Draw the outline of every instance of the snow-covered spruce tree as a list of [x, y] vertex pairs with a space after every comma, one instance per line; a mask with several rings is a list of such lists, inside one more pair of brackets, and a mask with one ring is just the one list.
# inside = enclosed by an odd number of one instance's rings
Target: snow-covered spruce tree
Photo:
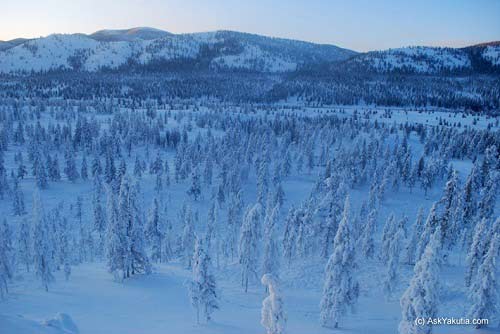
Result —
[[475, 224], [475, 218], [477, 210], [477, 197], [474, 188], [474, 171], [471, 171], [458, 198], [458, 202], [456, 207], [454, 216], [455, 218], [454, 230], [459, 233], [462, 245], [462, 248], [466, 248], [470, 245], [471, 237], [469, 231], [471, 231]]
[[116, 280], [123, 280], [124, 276], [124, 268], [125, 264], [124, 262], [126, 235], [125, 236], [126, 230], [118, 216], [118, 210], [117, 201], [112, 187], [109, 186], [106, 188], [107, 192], [107, 210], [106, 249], [106, 254], [108, 271], [113, 274]]
[[114, 181], [116, 173], [116, 169], [114, 159], [114, 155], [111, 149], [109, 148], [104, 152], [106, 152], [105, 161], [105, 166], [104, 170], [105, 180], [108, 185], [112, 185], [115, 183]]
[[78, 250], [78, 261], [81, 263], [90, 259], [91, 257], [91, 249], [93, 242], [90, 242], [91, 238], [90, 232], [88, 230], [88, 226], [83, 220], [83, 199], [81, 196], [77, 196], [76, 204], [74, 205], [75, 209], [75, 218], [77, 223], [76, 225], [78, 228], [77, 233], [78, 231], [78, 243], [79, 241]]
[[182, 234], [181, 238], [182, 258], [184, 264], [189, 270], [192, 266], [192, 257], [195, 241], [195, 235], [194, 231], [193, 218], [191, 209], [188, 205], [185, 210], [184, 219], [184, 225]]
[[431, 164], [427, 164], [421, 174], [420, 181], [421, 179], [421, 186], [424, 191], [425, 196], [427, 196], [428, 192], [428, 190], [432, 187], [434, 175], [433, 174], [433, 167]]
[[227, 218], [226, 229], [223, 246], [224, 252], [226, 256], [233, 260], [236, 255], [237, 257], [237, 247], [238, 235], [240, 224], [241, 219], [240, 218], [241, 209], [243, 204], [241, 198], [241, 191], [236, 194], [232, 194], [229, 201], [227, 213]]
[[287, 149], [284, 157], [282, 165], [282, 169], [281, 173], [283, 177], [287, 177], [290, 176], [292, 169], [292, 161], [291, 156], [290, 149]]
[[32, 259], [31, 244], [32, 244], [30, 232], [30, 227], [27, 220], [23, 218], [18, 229], [17, 240], [17, 254], [18, 262], [24, 265], [28, 273], [32, 263]]
[[414, 268], [414, 275], [408, 287], [401, 298], [400, 303], [402, 310], [402, 319], [398, 328], [400, 334], [412, 334], [421, 333], [430, 334], [432, 330], [431, 324], [427, 324], [420, 326], [415, 323], [415, 319], [420, 318], [426, 319], [435, 317], [437, 312], [439, 289], [439, 276], [441, 261], [441, 257], [440, 252], [442, 247], [441, 242], [441, 232], [439, 226], [432, 235], [421, 258], [417, 262]]
[[142, 214], [139, 208], [139, 190], [138, 185], [130, 180], [129, 176], [125, 175], [122, 179], [117, 201], [114, 197], [112, 187], [108, 188], [108, 225], [106, 238], [107, 242], [107, 255], [108, 269], [119, 281], [139, 273], [150, 273], [151, 267], [149, 260], [145, 251], [144, 230], [142, 219]]
[[19, 179], [24, 179], [24, 178], [27, 174], [27, 172], [26, 167], [22, 161], [21, 161], [18, 166], [17, 170], [16, 175]]
[[242, 278], [241, 282], [245, 292], [247, 292], [250, 276], [257, 277], [258, 247], [260, 232], [260, 225], [261, 205], [258, 203], [248, 209], [245, 215], [241, 229], [238, 247], [239, 261], [242, 272]]
[[159, 153], [158, 151], [155, 159], [150, 166], [150, 174], [162, 174], [163, 172], [163, 162], [160, 155], [160, 151]]
[[423, 229], [418, 241], [417, 248], [415, 256], [415, 261], [418, 261], [423, 254], [431, 237], [436, 229], [439, 225], [439, 221], [436, 210], [437, 210], [437, 201], [432, 206], [430, 210]]
[[7, 171], [4, 165], [4, 162], [3, 151], [0, 146], [0, 199], [4, 199], [5, 195], [9, 193], [9, 187], [7, 179]]
[[33, 162], [34, 176], [35, 176], [36, 186], [41, 189], [44, 189], [48, 187], [47, 175], [45, 167], [42, 162], [42, 157], [40, 152], [36, 152]]
[[123, 159], [122, 159], [117, 169], [116, 169], [114, 181], [113, 181], [117, 192], [119, 192], [123, 179], [127, 174], [127, 165], [125, 160]]
[[282, 168], [278, 162], [276, 162], [277, 163], [274, 163], [273, 174], [272, 178], [273, 184], [276, 188], [277, 187], [279, 183], [280, 184], [282, 180], [281, 171]]
[[393, 295], [397, 286], [398, 280], [399, 261], [400, 257], [401, 248], [404, 238], [404, 231], [402, 226], [398, 226], [397, 229], [391, 239], [390, 244], [388, 251], [388, 259], [386, 271], [386, 275], [383, 284], [384, 292], [387, 299], [390, 299]]
[[354, 277], [354, 271], [356, 267], [355, 256], [354, 241], [351, 234], [349, 216], [350, 205], [348, 195], [345, 201], [343, 215], [334, 240], [334, 248], [325, 270], [325, 280], [322, 297], [320, 305], [320, 322], [323, 327], [329, 327], [338, 328], [340, 319], [347, 311], [349, 307], [354, 308], [359, 294], [359, 286]]
[[299, 223], [299, 218], [297, 214], [298, 210], [297, 210], [292, 206], [289, 211], [285, 220], [285, 227], [283, 239], [283, 246], [284, 258], [287, 262], [289, 266], [290, 266], [295, 249], [295, 242], [300, 222]]
[[480, 218], [489, 218], [493, 216], [500, 180], [500, 172], [495, 171], [491, 171], [485, 182], [485, 187], [481, 190], [480, 199], [478, 205]]
[[45, 290], [48, 291], [49, 284], [54, 281], [53, 270], [53, 246], [51, 243], [53, 239], [50, 236], [49, 226], [48, 225], [47, 220], [44, 214], [43, 206], [38, 188], [35, 188], [33, 202], [32, 226], [33, 230], [32, 235], [32, 249], [34, 269], [36, 275], [40, 280]]
[[363, 256], [370, 259], [373, 259], [375, 252], [374, 236], [376, 228], [376, 221], [377, 213], [375, 209], [372, 209], [368, 215], [366, 224], [364, 226], [361, 237], [361, 251]]
[[313, 239], [309, 237], [312, 233], [310, 230], [312, 225], [311, 220], [311, 206], [310, 201], [308, 201], [302, 205], [302, 206], [297, 212], [297, 218], [298, 228], [295, 240], [295, 247], [296, 256], [302, 258], [307, 258], [312, 250], [312, 246], [309, 242]]
[[212, 313], [219, 308], [218, 303], [218, 298], [216, 290], [216, 284], [215, 279], [211, 271], [211, 261], [210, 257], [203, 248], [203, 243], [202, 239], [196, 238], [195, 243], [194, 253], [192, 261], [192, 279], [189, 283], [188, 288], [191, 303], [196, 310], [198, 324], [200, 321], [200, 311], [202, 312], [207, 322], [211, 320]]
[[134, 168], [133, 172], [134, 176], [135, 177], [139, 179], [142, 177], [143, 171], [142, 164], [140, 160], [138, 155], [137, 154], [135, 160], [134, 164]]
[[388, 218], [385, 224], [383, 229], [381, 245], [380, 254], [380, 259], [386, 264], [388, 260], [389, 256], [389, 250], [391, 241], [394, 234], [397, 228], [397, 222], [394, 213], [391, 213]]
[[16, 216], [20, 216], [26, 213], [25, 210], [24, 196], [19, 186], [19, 181], [17, 177], [15, 179], [14, 177], [13, 198], [13, 214]]
[[370, 186], [369, 196], [368, 203], [368, 207], [373, 210], [373, 209], [377, 210], [379, 208], [380, 204], [377, 197], [378, 182], [377, 178], [374, 178]]
[[323, 240], [321, 240], [321, 253], [324, 258], [328, 258], [330, 255], [339, 222], [339, 218], [341, 217], [345, 198], [347, 194], [347, 185], [341, 180], [336, 188], [336, 182], [329, 180], [328, 184], [329, 190], [322, 202], [328, 209], [327, 217], [325, 218], [323, 230]]
[[[472, 302], [471, 308], [469, 312], [469, 317], [472, 319], [490, 319], [496, 316], [499, 308], [498, 303], [497, 280], [497, 258], [500, 247], [500, 234], [495, 233], [492, 237], [488, 250], [480, 266], [469, 291], [469, 295]], [[480, 328], [484, 326], [483, 324], [477, 324], [475, 328]]]
[[165, 170], [164, 168], [165, 174], [165, 182], [167, 187], [169, 187], [171, 183], [170, 178], [170, 169], [169, 164], [167, 159], [165, 162]]
[[500, 234], [500, 216], [496, 218], [496, 219], [492, 225], [490, 231], [490, 237], [488, 241], [488, 244], [492, 242], [492, 241], [495, 236], [495, 234]]
[[458, 231], [455, 231], [455, 209], [458, 204], [459, 193], [458, 174], [456, 170], [452, 170], [446, 183], [442, 198], [438, 203], [443, 207], [442, 212], [440, 219], [440, 224], [443, 235], [442, 241], [444, 246], [451, 248], [455, 244], [456, 236], [458, 235]]
[[213, 174], [213, 159], [211, 155], [207, 155], [207, 157], [205, 163], [203, 174], [204, 180], [203, 180], [206, 185], [210, 185], [212, 184]]
[[391, 162], [384, 171], [381, 179], [379, 184], [378, 185], [377, 193], [376, 194], [378, 203], [382, 203], [385, 198], [388, 186], [389, 188], [391, 181], [391, 180], [395, 178], [395, 162]]
[[257, 200], [263, 207], [269, 188], [269, 167], [268, 156], [269, 154], [267, 149], [263, 156], [257, 169]]
[[160, 194], [163, 190], [163, 186], [162, 175], [161, 173], [157, 173], [155, 177], [155, 185], [154, 189], [157, 194]]
[[191, 175], [191, 184], [188, 190], [187, 189], [187, 194], [193, 198], [196, 202], [198, 200], [201, 194], [201, 185], [199, 169], [198, 168], [194, 168]]
[[162, 250], [163, 233], [161, 225], [159, 209], [159, 204], [157, 198], [153, 198], [153, 202], [148, 214], [146, 230], [146, 237], [149, 243], [151, 250], [151, 260], [155, 262], [160, 262], [162, 258], [161, 254]]
[[51, 158], [50, 153], [48, 156], [47, 154], [46, 167], [47, 173], [50, 180], [50, 181], [55, 182], [60, 181], [61, 177], [60, 172], [58, 157], [56, 154], [54, 158]]
[[407, 182], [407, 185], [410, 191], [411, 194], [412, 192], [412, 191], [416, 184], [417, 180], [417, 165], [415, 164], [412, 168], [406, 182]]
[[70, 230], [68, 224], [67, 217], [60, 218], [61, 224], [59, 231], [57, 240], [59, 248], [59, 264], [62, 265], [66, 280], [69, 280], [71, 273], [71, 260], [72, 256], [70, 246]]
[[407, 151], [404, 155], [404, 159], [403, 157], [401, 172], [402, 180], [409, 188], [411, 193], [411, 190], [414, 185], [414, 180], [412, 180], [413, 171], [412, 166], [412, 156], [411, 151]]
[[416, 260], [416, 254], [418, 242], [420, 240], [424, 226], [424, 212], [422, 207], [420, 207], [417, 214], [416, 220], [413, 227], [409, 240], [406, 246], [405, 258], [404, 262], [407, 264], [414, 264]]
[[357, 241], [360, 240], [368, 218], [368, 207], [367, 209], [368, 204], [367, 201], [363, 201], [359, 210], [354, 216], [354, 218], [352, 228], [354, 236]]
[[97, 172], [93, 177], [92, 203], [92, 207], [93, 229], [97, 234], [96, 241], [96, 247], [95, 252], [99, 255], [97, 256], [102, 256], [104, 249], [104, 236], [106, 229], [106, 222], [105, 211], [102, 204], [101, 200], [102, 190], [102, 184], [100, 176]]
[[263, 257], [262, 272], [278, 276], [279, 264], [279, 258], [280, 256], [276, 240], [275, 231], [278, 218], [279, 214], [279, 203], [272, 207], [268, 203], [268, 208], [266, 211], [266, 216], [264, 222], [264, 231], [263, 240], [264, 248]]
[[261, 324], [266, 330], [266, 334], [286, 334], [286, 325], [287, 317], [284, 308], [284, 304], [276, 277], [269, 273], [262, 275], [261, 283], [262, 282], [269, 294], [264, 300], [262, 304], [261, 315]]
[[408, 224], [409, 220], [407, 216], [404, 213], [399, 220], [398, 219], [397, 228], [402, 228], [404, 237], [406, 239], [408, 236]]
[[217, 190], [216, 197], [219, 207], [220, 208], [222, 208], [226, 200], [226, 196], [224, 193], [224, 187], [222, 183], [218, 186]]
[[[146, 245], [144, 231], [143, 213], [140, 208], [140, 203], [139, 199], [140, 195], [139, 188], [139, 184], [135, 181], [131, 180], [128, 175], [125, 175], [122, 180], [122, 185], [119, 197], [119, 216], [125, 223], [127, 234], [127, 238], [126, 267], [127, 277], [135, 274], [142, 273], [150, 274], [151, 270], [151, 265], [146, 252]], [[122, 194], [122, 190], [127, 188], [127, 182], [129, 185], [129, 190], [123, 192], [126, 194]], [[128, 202], [126, 206], [124, 204], [128, 197]]]
[[[213, 247], [218, 234], [217, 227], [217, 221], [218, 217], [217, 206], [215, 202], [213, 202], [209, 210], [207, 220], [207, 227], [205, 239], [206, 243], [206, 250], [208, 254], [213, 254]], [[215, 249], [216, 253], [219, 250]]]
[[168, 217], [168, 209], [166, 204], [162, 203], [161, 205], [163, 213], [160, 217], [165, 220], [163, 224], [162, 223], [163, 229], [163, 237], [161, 255], [161, 262], [168, 262], [172, 259], [174, 255], [173, 242], [173, 234], [172, 225]]
[[[60, 270], [65, 260], [67, 254], [67, 250], [63, 249], [64, 245], [61, 241], [62, 237], [64, 233], [73, 234], [68, 229], [67, 221], [63, 219], [62, 212], [63, 208], [63, 204], [61, 201], [57, 206], [50, 210], [47, 215], [46, 218], [49, 223], [49, 234], [52, 239], [51, 242], [53, 246], [53, 252], [52, 257], [54, 265], [55, 270]], [[69, 261], [73, 261], [72, 257]]]
[[0, 299], [3, 299], [8, 292], [8, 281], [13, 277], [14, 271], [14, 254], [11, 239], [10, 230], [5, 219], [0, 225]]
[[82, 180], [87, 180], [88, 178], [88, 167], [87, 162], [85, 154], [82, 159], [81, 168], [80, 177], [81, 175]]
[[64, 169], [64, 172], [67, 177], [71, 182], [75, 182], [78, 177], [79, 177], [76, 165], [75, 158], [74, 150], [70, 149], [65, 152], [66, 165]]
[[281, 182], [279, 182], [276, 187], [274, 195], [274, 202], [279, 204], [281, 206], [279, 207], [283, 206], [283, 204], [285, 200], [285, 195]]
[[487, 225], [487, 219], [482, 219], [480, 223], [477, 224], [475, 228], [471, 246], [468, 251], [466, 259], [465, 286], [469, 287], [470, 286], [482, 261], [484, 253], [486, 252], [485, 247], [487, 234], [488, 230]]

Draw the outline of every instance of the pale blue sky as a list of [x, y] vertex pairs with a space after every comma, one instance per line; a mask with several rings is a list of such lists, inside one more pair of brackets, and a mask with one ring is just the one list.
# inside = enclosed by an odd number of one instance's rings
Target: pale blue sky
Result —
[[140, 26], [149, 26], [177, 33], [206, 31], [226, 29], [332, 44], [361, 51], [413, 45], [461, 46], [500, 39], [500, 0], [371, 0], [338, 1], [334, 0], [260, 0], [246, 1], [224, 0], [127, 0], [116, 1], [103, 0], [0, 0], [0, 41], [20, 37], [37, 37], [55, 33], [90, 33], [100, 29], [126, 28]]

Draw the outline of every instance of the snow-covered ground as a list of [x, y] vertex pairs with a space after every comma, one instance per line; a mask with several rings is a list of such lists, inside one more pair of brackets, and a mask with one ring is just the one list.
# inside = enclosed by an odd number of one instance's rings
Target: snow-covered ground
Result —
[[[253, 334], [263, 332], [260, 322], [260, 311], [265, 292], [263, 287], [255, 285], [245, 294], [238, 283], [226, 277], [220, 277], [218, 283], [222, 288], [220, 294], [220, 311], [216, 312], [212, 322], [198, 325], [186, 291], [186, 283], [191, 274], [178, 263], [155, 266], [154, 274], [138, 276], [122, 283], [114, 282], [102, 262], [75, 267], [70, 281], [65, 281], [63, 275], [58, 275], [56, 282], [47, 293], [28, 275], [21, 281], [13, 286], [9, 299], [0, 303], [0, 328], [4, 334], [40, 334], [41, 328], [19, 332], [8, 328], [9, 321], [18, 323], [16, 316], [21, 314], [23, 318], [42, 323], [62, 311], [71, 316], [81, 334], [98, 334], [117, 333], [130, 334], [145, 333], [228, 334], [232, 333]], [[341, 333], [372, 333], [376, 334], [395, 333], [400, 319], [399, 299], [386, 300], [379, 288], [382, 278], [378, 275], [372, 276], [377, 270], [372, 264], [364, 269], [363, 292], [355, 314], [347, 316], [341, 330], [334, 332]], [[322, 290], [292, 286], [284, 290], [284, 298], [288, 319], [288, 334], [316, 333], [333, 333], [319, 325], [319, 302]], [[464, 314], [463, 306], [457, 306], [457, 300], [461, 301], [464, 297], [455, 280], [460, 268], [453, 268], [446, 273], [447, 283], [453, 290], [445, 297], [448, 301], [443, 308], [442, 315], [460, 317]], [[445, 326], [436, 329], [436, 333], [476, 333], [472, 329], [464, 326], [450, 327]], [[305, 272], [301, 272], [296, 268], [294, 275], [304, 280]], [[411, 268], [406, 268], [405, 277], [410, 274]], [[312, 269], [304, 265], [303, 270]], [[45, 333], [53, 333], [48, 328]]]

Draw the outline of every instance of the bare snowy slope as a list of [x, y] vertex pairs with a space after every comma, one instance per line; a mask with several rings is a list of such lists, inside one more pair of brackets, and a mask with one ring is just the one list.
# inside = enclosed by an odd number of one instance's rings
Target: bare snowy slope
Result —
[[16, 38], [18, 39], [15, 39], [7, 41], [0, 41], [0, 51], [3, 51], [21, 44], [26, 42], [30, 39], [20, 38]]

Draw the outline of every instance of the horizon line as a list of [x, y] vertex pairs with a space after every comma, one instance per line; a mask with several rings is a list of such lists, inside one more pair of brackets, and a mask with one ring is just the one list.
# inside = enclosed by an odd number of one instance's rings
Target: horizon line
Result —
[[[0, 40], [0, 42], [8, 42], [20, 39], [32, 40], [45, 38], [54, 35], [84, 35], [90, 37], [92, 34], [103, 31], [114, 31], [140, 29], [152, 29], [165, 32], [174, 35], [182, 35], [210, 33], [226, 31], [261, 36], [270, 38], [288, 40], [309, 43], [319, 45], [332, 46], [361, 53], [390, 50], [402, 48], [421, 47], [458, 49], [482, 45], [483, 44], [500, 43], [500, 39], [495, 40], [477, 41], [455, 41], [459, 43], [452, 42], [432, 43], [427, 45], [423, 44], [413, 44], [396, 46], [396, 47], [359, 50], [342, 46], [334, 43], [311, 40], [307, 40], [298, 38], [269, 35], [234, 29], [224, 29], [224, 28], [212, 30], [188, 32], [172, 32], [172, 31], [145, 25], [141, 26], [136, 26], [128, 28], [102, 28], [89, 33], [87, 32], [53, 32], [48, 34], [35, 37], [17, 37], [5, 40]], [[109, 41], [110, 44], [115, 41]]]

